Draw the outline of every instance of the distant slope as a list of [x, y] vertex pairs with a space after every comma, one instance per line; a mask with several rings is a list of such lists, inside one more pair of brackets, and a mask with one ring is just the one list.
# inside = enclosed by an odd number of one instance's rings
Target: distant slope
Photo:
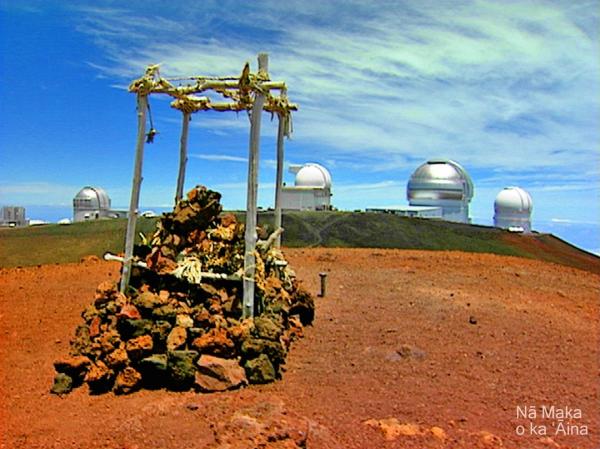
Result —
[[[76, 223], [65, 225], [52, 224], [25, 228], [0, 229], [0, 267], [26, 266], [42, 264], [77, 262], [85, 255], [103, 255], [105, 251], [118, 252], [123, 251], [125, 232], [127, 221], [115, 219]], [[151, 232], [155, 225], [155, 220], [142, 218], [138, 222], [138, 232]]]
[[[282, 244], [289, 247], [361, 247], [464, 251], [500, 254], [544, 260], [593, 272], [600, 273], [600, 258], [577, 248], [551, 235], [542, 234], [520, 235], [490, 227], [469, 225], [433, 220], [408, 218], [385, 214], [346, 212], [289, 212], [283, 216], [284, 235]], [[106, 251], [121, 252], [124, 246], [125, 220], [108, 220], [99, 222], [77, 223], [68, 226], [50, 225], [20, 229], [0, 229], [0, 266], [5, 267], [70, 262], [77, 261], [85, 255], [101, 255]], [[156, 219], [139, 219], [138, 231], [148, 234], [152, 232]], [[264, 212], [259, 215], [259, 223], [272, 228], [274, 212]], [[236, 211], [237, 216], [243, 220], [244, 214]]]

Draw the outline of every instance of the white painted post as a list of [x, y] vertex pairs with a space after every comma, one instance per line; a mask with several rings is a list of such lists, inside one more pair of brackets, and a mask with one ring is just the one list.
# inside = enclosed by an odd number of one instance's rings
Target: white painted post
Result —
[[145, 139], [146, 137], [146, 115], [148, 104], [148, 95], [138, 93], [137, 100], [138, 129], [132, 188], [127, 227], [126, 236], [124, 261], [122, 271], [120, 287], [120, 291], [124, 293], [128, 287], [131, 273], [132, 262], [136, 223], [137, 219], [139, 202], [140, 190], [142, 179], [142, 165]]
[[189, 124], [191, 117], [190, 112], [182, 112], [182, 128], [180, 142], [180, 154], [179, 169], [175, 200], [175, 204], [182, 199], [185, 179], [185, 175], [187, 160], [188, 133], [189, 129]]
[[[257, 222], [258, 165], [259, 159], [259, 149], [261, 118], [263, 108], [265, 100], [265, 95], [260, 92], [255, 92], [255, 96], [254, 103], [252, 108], [249, 150], [248, 173], [247, 200], [246, 222], [245, 233], [245, 251], [244, 266], [243, 289], [243, 303], [242, 318], [252, 318], [254, 314], [255, 267], [255, 251], [257, 236], [256, 230]], [[265, 52], [258, 55], [258, 64], [259, 72], [268, 72], [268, 56]]]
[[[286, 132], [288, 116], [280, 113], [279, 112], [278, 117], [279, 122], [278, 126], [277, 149], [277, 165], [276, 178], [275, 201], [275, 207], [274, 228], [276, 230], [282, 227], [282, 204], [281, 204], [284, 157], [284, 139]], [[275, 242], [275, 247], [280, 249], [281, 243], [281, 234], [279, 234]]]

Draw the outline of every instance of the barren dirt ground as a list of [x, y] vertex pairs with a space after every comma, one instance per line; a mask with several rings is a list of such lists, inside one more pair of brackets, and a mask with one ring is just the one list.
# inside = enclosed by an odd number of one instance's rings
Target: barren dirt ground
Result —
[[[118, 278], [119, 264], [100, 262], [0, 270], [0, 448], [171, 448], [256, 447], [247, 441], [256, 431], [276, 435], [266, 447], [286, 447], [280, 434], [304, 433], [308, 448], [454, 448], [501, 447], [525, 449], [562, 447], [595, 449], [600, 447], [599, 276], [570, 268], [523, 259], [462, 253], [359, 249], [287, 249], [285, 253], [310, 292], [318, 293], [318, 272], [329, 272], [327, 297], [317, 299], [317, 318], [291, 350], [283, 379], [271, 385], [218, 394], [178, 393], [163, 391], [141, 391], [128, 396], [92, 395], [83, 387], [62, 398], [49, 393], [54, 373], [52, 361], [68, 352], [69, 342], [85, 305], [92, 301], [94, 289], [102, 280]], [[528, 417], [518, 416], [517, 409], [527, 412]]]

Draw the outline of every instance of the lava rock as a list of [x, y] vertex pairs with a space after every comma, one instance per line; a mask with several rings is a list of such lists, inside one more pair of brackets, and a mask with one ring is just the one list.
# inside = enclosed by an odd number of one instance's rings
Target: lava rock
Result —
[[174, 350], [179, 349], [185, 345], [187, 337], [187, 333], [186, 328], [178, 326], [172, 329], [167, 338], [167, 349], [170, 351]]
[[277, 318], [269, 316], [265, 316], [263, 317], [258, 317], [254, 319], [254, 323], [256, 331], [257, 337], [265, 339], [275, 341], [279, 341], [282, 334], [282, 326], [280, 322], [276, 322]]
[[138, 360], [142, 358], [147, 355], [149, 355], [153, 348], [153, 341], [151, 335], [144, 335], [127, 341], [126, 345], [126, 349], [127, 353], [132, 360]]
[[142, 376], [143, 383], [146, 388], [159, 388], [165, 385], [167, 380], [168, 358], [166, 354], [154, 354], [139, 361], [139, 365], [138, 366]]
[[253, 338], [248, 338], [241, 344], [241, 352], [244, 358], [249, 359], [253, 359], [263, 355], [267, 356], [275, 367], [278, 369], [280, 365], [284, 362], [286, 353], [285, 349], [281, 343], [268, 340]]
[[221, 356], [231, 355], [235, 348], [233, 341], [229, 338], [225, 329], [211, 329], [209, 332], [193, 340], [192, 346], [201, 353], [206, 354]]
[[121, 319], [138, 320], [142, 318], [140, 313], [138, 309], [132, 304], [126, 304], [124, 305], [123, 305], [120, 311], [117, 315], [118, 318]]
[[127, 394], [132, 392], [139, 388], [141, 384], [142, 377], [140, 373], [133, 368], [129, 366], [119, 373], [116, 378], [114, 390], [116, 394]]
[[126, 350], [122, 348], [117, 348], [106, 356], [106, 362], [108, 366], [112, 369], [116, 369], [121, 367], [126, 366], [129, 361], [129, 358]]
[[190, 328], [194, 326], [194, 322], [193, 318], [186, 314], [178, 314], [176, 317], [176, 325], [181, 327], [184, 328]]
[[175, 390], [184, 390], [188, 389], [192, 386], [195, 379], [195, 374], [196, 370], [195, 363], [199, 356], [198, 351], [188, 350], [176, 350], [167, 352], [168, 364], [167, 368], [171, 387]]
[[89, 385], [91, 392], [98, 393], [109, 391], [112, 387], [114, 381], [113, 372], [105, 363], [99, 360], [91, 366], [86, 375], [84, 380]]
[[153, 326], [153, 322], [148, 319], [125, 319], [119, 321], [118, 325], [118, 329], [121, 336], [125, 339], [135, 338], [146, 334], [150, 334], [152, 330]]
[[72, 390], [73, 386], [73, 380], [69, 375], [60, 372], [56, 374], [54, 379], [54, 383], [50, 391], [53, 394], [61, 395], [62, 394], [68, 394]]
[[152, 311], [152, 315], [155, 320], [167, 321], [171, 323], [175, 323], [176, 318], [177, 314], [177, 310], [172, 304], [167, 304], [156, 308]]
[[239, 364], [238, 360], [225, 359], [208, 355], [202, 355], [197, 363], [197, 371], [195, 377], [195, 385], [198, 390], [205, 392], [223, 391], [238, 388], [248, 383], [244, 369]]
[[265, 354], [261, 354], [259, 357], [247, 361], [244, 366], [247, 376], [249, 382], [253, 384], [263, 384], [271, 382], [276, 379], [276, 372], [269, 358]]
[[135, 306], [143, 311], [151, 311], [155, 308], [165, 304], [163, 300], [159, 295], [147, 291], [142, 293], [133, 299], [132, 301]]

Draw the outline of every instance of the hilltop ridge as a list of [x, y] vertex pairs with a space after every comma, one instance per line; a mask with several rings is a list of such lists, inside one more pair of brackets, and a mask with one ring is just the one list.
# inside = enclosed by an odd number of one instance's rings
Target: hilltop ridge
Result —
[[[334, 211], [330, 212], [286, 212], [283, 217], [283, 245], [287, 247], [355, 247], [386, 248], [487, 253], [536, 259], [568, 266], [600, 274], [600, 258], [574, 246], [550, 234], [516, 234], [497, 228], [427, 219], [409, 218], [386, 214]], [[75, 262], [87, 255], [101, 256], [106, 251], [118, 253], [123, 250], [126, 220], [116, 220], [76, 223], [67, 226], [53, 225], [16, 229], [0, 230], [0, 267], [26, 266], [55, 263]], [[141, 218], [138, 222], [138, 232], [148, 235], [152, 234], [157, 219]], [[259, 213], [259, 224], [273, 226], [273, 211], [267, 211]], [[243, 212], [236, 212], [237, 216], [243, 220]]]

